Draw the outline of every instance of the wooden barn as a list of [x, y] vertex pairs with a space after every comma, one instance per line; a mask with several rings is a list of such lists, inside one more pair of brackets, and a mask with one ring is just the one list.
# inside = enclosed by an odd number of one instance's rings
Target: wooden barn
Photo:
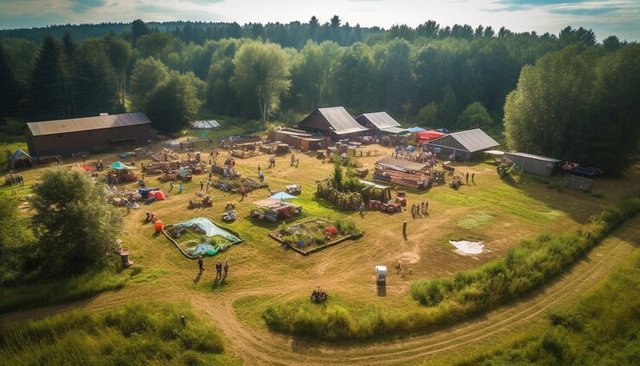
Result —
[[340, 106], [341, 107], [319, 108], [310, 114], [298, 124], [298, 128], [305, 131], [313, 133], [319, 133], [330, 137], [335, 140], [360, 136], [366, 134], [369, 130], [358, 123], [347, 111], [344, 107]]
[[556, 159], [532, 154], [516, 152], [505, 152], [502, 157], [512, 162], [524, 172], [544, 176], [549, 176], [559, 167], [561, 160]]
[[324, 138], [318, 138], [302, 130], [283, 127], [278, 128], [270, 131], [268, 137], [270, 141], [279, 141], [288, 144], [293, 147], [302, 151], [317, 150], [324, 148]]
[[25, 131], [29, 153], [35, 157], [41, 157], [55, 155], [70, 156], [74, 153], [81, 152], [90, 152], [94, 147], [112, 146], [120, 144], [140, 144], [145, 143], [153, 137], [150, 120], [142, 113], [128, 113], [115, 115], [101, 114], [97, 116], [89, 117], [27, 123]]
[[429, 187], [430, 179], [429, 175], [430, 169], [429, 165], [396, 158], [386, 157], [377, 161], [375, 167], [375, 171], [373, 176], [374, 180], [381, 181], [415, 189], [425, 189]]
[[368, 113], [359, 115], [355, 119], [359, 124], [370, 129], [378, 134], [392, 134], [409, 133], [406, 129], [402, 128], [400, 124], [387, 113], [385, 112], [378, 112], [374, 113]]
[[430, 141], [425, 145], [432, 147], [437, 153], [450, 158], [450, 160], [470, 160], [475, 158], [480, 155], [483, 151], [497, 147], [500, 144], [480, 129], [475, 129], [451, 133], [437, 139]]

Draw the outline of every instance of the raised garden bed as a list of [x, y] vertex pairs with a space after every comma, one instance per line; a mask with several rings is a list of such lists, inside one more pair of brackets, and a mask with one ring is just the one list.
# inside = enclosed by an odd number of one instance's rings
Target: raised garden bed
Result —
[[164, 226], [163, 233], [187, 258], [194, 259], [201, 255], [206, 255], [213, 256], [229, 247], [242, 241], [238, 234], [229, 229], [213, 223], [211, 220], [201, 217], [180, 223]]
[[360, 238], [364, 233], [358, 230], [353, 222], [342, 219], [332, 222], [328, 220], [320, 218], [313, 218], [293, 224], [283, 224], [279, 226], [277, 230], [270, 232], [269, 236], [299, 253], [304, 255], [308, 255], [350, 239], [354, 240]]

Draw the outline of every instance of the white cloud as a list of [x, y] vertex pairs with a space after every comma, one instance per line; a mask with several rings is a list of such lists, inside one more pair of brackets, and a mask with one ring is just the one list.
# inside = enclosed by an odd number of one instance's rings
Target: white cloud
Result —
[[[86, 7], [85, 12], [75, 12], [71, 0], [28, 0], [14, 1], [0, 0], [0, 24], [14, 26], [22, 21], [22, 26], [45, 26], [49, 20], [66, 23], [113, 22], [127, 22], [138, 18], [149, 21], [191, 20], [204, 21], [235, 21], [241, 24], [252, 22], [278, 22], [285, 23], [293, 21], [307, 22], [314, 15], [323, 23], [328, 22], [332, 16], [339, 15], [343, 25], [347, 22], [352, 25], [389, 27], [396, 24], [406, 24], [413, 27], [433, 19], [443, 26], [458, 24], [468, 24], [474, 27], [480, 24], [498, 29], [502, 26], [516, 32], [531, 31], [557, 33], [566, 26], [593, 28], [600, 39], [614, 32], [629, 40], [640, 40], [640, 3], [636, 0], [590, 1], [568, 0], [559, 5], [555, 1], [525, 0], [527, 7], [512, 6], [508, 11], [504, 11], [506, 6], [524, 2], [519, 0], [497, 0], [493, 1], [471, 0], [441, 1], [437, 0], [326, 0], [320, 1], [298, 0], [182, 0], [108, 0], [100, 7]], [[100, 1], [90, 0], [91, 5]]]

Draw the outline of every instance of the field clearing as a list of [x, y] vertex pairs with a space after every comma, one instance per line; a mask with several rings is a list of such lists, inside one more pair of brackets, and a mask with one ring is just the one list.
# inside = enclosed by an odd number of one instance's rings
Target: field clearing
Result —
[[[502, 256], [522, 239], [544, 232], [566, 232], [590, 223], [590, 215], [640, 192], [637, 183], [640, 171], [637, 165], [624, 180], [604, 178], [596, 181], [594, 189], [599, 194], [586, 194], [559, 187], [558, 178], [551, 178], [548, 183], [528, 177], [509, 185], [498, 178], [494, 166], [488, 163], [455, 164], [457, 171], [475, 173], [475, 185], [463, 185], [457, 192], [446, 185], [434, 187], [425, 192], [406, 190], [409, 204], [429, 201], [429, 217], [413, 219], [408, 211], [396, 214], [368, 212], [362, 217], [356, 212], [341, 212], [314, 198], [315, 181], [327, 178], [332, 174], [333, 166], [316, 159], [314, 154], [300, 154], [300, 167], [289, 167], [289, 155], [276, 158], [276, 168], [267, 169], [269, 154], [247, 159], [236, 159], [236, 170], [244, 176], [256, 177], [259, 164], [272, 191], [283, 190], [286, 184], [297, 183], [302, 185], [302, 195], [292, 202], [301, 205], [305, 213], [297, 221], [316, 216], [332, 220], [347, 216], [366, 234], [362, 239], [343, 243], [306, 257], [285, 249], [266, 235], [279, 225], [248, 219], [254, 201], [268, 197], [268, 191], [264, 189], [253, 191], [240, 203], [240, 196], [210, 188], [214, 207], [188, 211], [188, 202], [200, 188], [200, 181], [206, 180], [205, 175], [195, 176], [184, 193], [170, 195], [167, 200], [145, 205], [126, 216], [122, 239], [136, 265], [142, 268], [140, 280], [128, 282], [123, 290], [105, 293], [82, 303], [79, 307], [108, 308], [139, 300], [178, 301], [187, 299], [197, 311], [206, 314], [218, 324], [227, 339], [226, 350], [245, 362], [275, 363], [287, 358], [284, 345], [290, 344], [290, 352], [298, 349], [313, 353], [314, 346], [311, 342], [268, 333], [260, 315], [266, 306], [292, 300], [307, 299], [312, 290], [320, 286], [334, 299], [354, 309], [372, 307], [382, 312], [404, 312], [419, 311], [420, 307], [408, 294], [411, 280], [445, 276], [477, 266]], [[226, 201], [237, 202], [238, 221], [225, 225], [239, 233], [244, 241], [213, 257], [205, 257], [205, 273], [196, 284], [197, 262], [186, 259], [163, 235], [156, 235], [151, 224], [143, 224], [145, 211], [152, 209], [166, 225], [205, 215], [218, 223]], [[483, 241], [488, 252], [474, 256], [462, 256], [454, 252], [449, 239]], [[30, 193], [29, 186], [37, 181], [44, 170], [41, 166], [24, 172], [26, 186], [22, 188], [2, 187], [1, 191], [23, 196]], [[373, 267], [380, 264], [389, 266], [386, 297], [377, 297]], [[228, 260], [231, 268], [226, 283], [212, 288], [216, 260]], [[256, 356], [242, 354], [258, 347], [251, 342], [266, 341], [274, 337], [278, 345], [271, 354]], [[7, 314], [4, 319], [21, 319], [48, 314], [37, 311]], [[359, 158], [369, 172], [381, 156]], [[147, 186], [168, 189], [168, 184], [158, 182], [156, 177], [146, 177]], [[374, 145], [363, 147], [389, 156], [391, 149]], [[402, 276], [392, 269], [398, 261], [408, 270]], [[402, 240], [402, 221], [408, 222], [408, 240]], [[200, 143], [206, 160], [209, 146], [206, 142]], [[119, 160], [113, 155], [99, 157], [106, 162]], [[223, 149], [217, 160], [220, 164], [227, 154]], [[324, 345], [322, 352], [332, 354]], [[53, 307], [53, 313], [65, 307]], [[88, 163], [98, 158], [91, 156]], [[26, 206], [21, 212], [28, 214]]]

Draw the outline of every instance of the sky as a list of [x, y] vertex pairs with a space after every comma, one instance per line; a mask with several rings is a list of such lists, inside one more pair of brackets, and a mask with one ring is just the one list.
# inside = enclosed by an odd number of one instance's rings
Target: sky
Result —
[[393, 25], [404, 24], [414, 27], [429, 20], [434, 20], [442, 26], [461, 24], [491, 26], [497, 31], [502, 25], [514, 32], [536, 31], [540, 34], [547, 32], [557, 34], [566, 26], [593, 29], [599, 41], [613, 34], [622, 40], [640, 41], [640, 0], [483, 0], [271, 0], [0, 0], [0, 29], [25, 28], [72, 23], [129, 22], [141, 18], [144, 22], [181, 20], [248, 23], [253, 22], [267, 23], [272, 22], [287, 23], [293, 21], [307, 22], [314, 15], [323, 23], [328, 22], [332, 16], [338, 15], [342, 22], [365, 27], [377, 26], [387, 29]]

